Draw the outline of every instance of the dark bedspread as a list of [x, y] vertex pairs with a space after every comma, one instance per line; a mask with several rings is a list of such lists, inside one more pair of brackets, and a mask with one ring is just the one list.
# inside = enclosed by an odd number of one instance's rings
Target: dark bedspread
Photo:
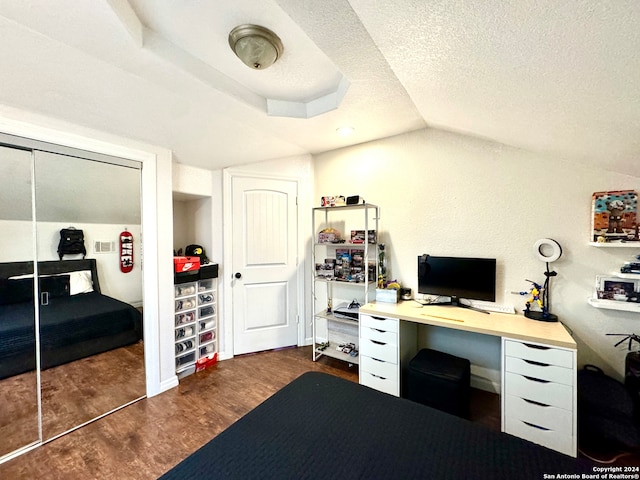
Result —
[[210, 479], [395, 479], [531, 479], [542, 480], [545, 474], [593, 473], [592, 467], [583, 462], [509, 435], [493, 431], [485, 427], [407, 400], [394, 397], [327, 374], [308, 372], [289, 384], [164, 475], [161, 480]]
[[[135, 342], [142, 338], [142, 321], [140, 312], [128, 304], [96, 292], [92, 292], [71, 296], [52, 298], [49, 305], [40, 309], [41, 368], [45, 369], [87, 356], [106, 351]], [[0, 306], [0, 379], [35, 369], [34, 317], [33, 303], [26, 302]]]

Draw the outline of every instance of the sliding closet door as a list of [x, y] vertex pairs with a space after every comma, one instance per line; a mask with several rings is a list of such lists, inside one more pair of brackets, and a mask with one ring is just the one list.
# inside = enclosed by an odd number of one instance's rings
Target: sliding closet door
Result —
[[[61, 229], [74, 228], [83, 232], [87, 258], [96, 259], [101, 294], [133, 306], [137, 315], [142, 309], [141, 228], [140, 169], [35, 150], [35, 173], [37, 252], [39, 262], [59, 259], [57, 251]], [[111, 324], [120, 319], [98, 310], [98, 302], [88, 304], [83, 311], [77, 313], [75, 302], [64, 314], [83, 318], [70, 323], [51, 306], [60, 299], [48, 297], [49, 304], [39, 303], [42, 368], [41, 380], [43, 440], [50, 439], [144, 396], [146, 391], [142, 340], [137, 340], [124, 346], [112, 347]], [[120, 237], [125, 230], [133, 236], [133, 269], [128, 272], [121, 270]], [[82, 288], [76, 289], [71, 278], [71, 297], [92, 294]], [[83, 257], [83, 255], [65, 255], [62, 262]], [[104, 337], [96, 338], [96, 328], [104, 331]]]
[[[35, 319], [33, 284], [33, 268], [34, 248], [32, 214], [32, 154], [28, 151], [0, 146], [0, 339], [0, 458], [22, 448], [38, 442], [40, 438], [38, 417], [38, 387], [37, 383]], [[15, 262], [25, 262], [25, 273], [31, 273], [31, 278], [12, 278], [11, 270]]]

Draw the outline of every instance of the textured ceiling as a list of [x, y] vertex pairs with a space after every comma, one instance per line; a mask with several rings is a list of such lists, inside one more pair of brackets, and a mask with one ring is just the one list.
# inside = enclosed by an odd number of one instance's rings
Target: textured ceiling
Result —
[[[328, 150], [430, 126], [455, 131], [563, 158], [640, 176], [640, 28], [640, 3], [636, 0], [584, 1], [519, 0], [488, 2], [481, 0], [263, 0], [192, 0], [185, 2], [126, 0], [0, 0], [0, 103], [170, 148], [181, 163], [211, 168]], [[227, 48], [228, 30], [241, 23], [257, 23], [273, 29], [282, 39], [286, 49], [282, 59], [268, 70], [254, 71], [244, 66]], [[269, 115], [269, 99], [308, 105], [321, 100], [326, 112], [304, 119]], [[337, 136], [335, 128], [347, 124], [357, 128], [353, 137]], [[341, 78], [348, 87], [343, 97], [334, 93]]]

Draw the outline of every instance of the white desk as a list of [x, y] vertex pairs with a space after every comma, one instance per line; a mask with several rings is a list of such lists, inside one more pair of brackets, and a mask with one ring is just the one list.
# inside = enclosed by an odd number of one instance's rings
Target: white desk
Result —
[[400, 397], [402, 369], [417, 352], [417, 326], [423, 324], [501, 337], [501, 405], [502, 431], [509, 433], [573, 456], [577, 455], [576, 378], [577, 367], [576, 362], [577, 344], [561, 323], [534, 321], [523, 316], [494, 313], [488, 314], [462, 308], [431, 305], [424, 307], [412, 301], [395, 304], [383, 303], [369, 303], [360, 307], [359, 338], [360, 364], [360, 383]]

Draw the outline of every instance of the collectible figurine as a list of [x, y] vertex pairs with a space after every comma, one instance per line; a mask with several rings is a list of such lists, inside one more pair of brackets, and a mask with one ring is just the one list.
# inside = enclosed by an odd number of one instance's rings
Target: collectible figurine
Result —
[[[547, 281], [544, 286], [541, 285], [533, 281], [526, 279], [533, 285], [529, 291], [513, 292], [522, 295], [531, 295], [531, 297], [526, 301], [524, 313], [525, 316], [532, 319], [552, 322], [557, 320], [557, 316], [549, 313], [545, 295], [548, 285], [548, 276], [553, 276], [549, 273], [547, 277]], [[535, 311], [531, 310], [531, 304], [536, 303], [540, 309], [540, 311]]]
[[530, 311], [530, 307], [533, 302], [537, 303], [541, 310], [544, 310], [544, 306], [541, 298], [540, 297], [543, 290], [543, 287], [535, 282], [528, 280], [531, 284], [532, 282], [532, 287], [529, 292], [531, 294], [531, 298], [526, 301], [525, 311], [528, 312]]

